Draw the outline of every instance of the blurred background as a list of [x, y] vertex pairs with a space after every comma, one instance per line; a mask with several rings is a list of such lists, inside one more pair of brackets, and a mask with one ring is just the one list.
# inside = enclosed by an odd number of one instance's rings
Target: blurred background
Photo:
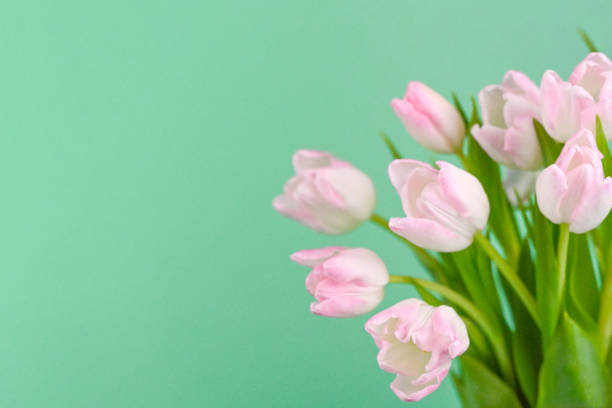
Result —
[[[364, 225], [348, 236], [324, 237], [274, 213], [270, 204], [292, 173], [291, 156], [299, 147], [327, 150], [352, 163], [370, 175], [378, 187], [378, 212], [387, 216], [402, 214], [400, 204], [385, 174], [390, 157], [377, 133], [386, 130], [404, 155], [425, 160], [436, 157], [413, 142], [389, 108], [390, 98], [403, 95], [408, 80], [421, 80], [448, 97], [454, 89], [464, 104], [485, 85], [501, 81], [507, 69], [523, 70], [538, 84], [544, 69], [555, 69], [565, 78], [587, 52], [575, 29], [583, 26], [601, 50], [612, 51], [612, 2], [587, 0], [568, 8], [555, 1], [381, 1], [135, 1], [59, 1], [2, 2], [0, 6], [0, 134], [0, 228], [0, 407], [404, 407], [388, 387], [394, 375], [379, 370], [376, 361], [377, 348], [362, 327], [367, 317], [342, 320], [311, 316], [304, 282], [308, 269], [292, 264], [287, 256], [296, 250], [330, 245], [367, 246], [380, 254], [393, 274], [424, 274], [411, 255], [401, 244], [373, 225]], [[458, 402], [449, 378], [437, 392], [411, 407], [456, 407]], [[389, 286], [383, 308], [414, 294], [408, 287]]]

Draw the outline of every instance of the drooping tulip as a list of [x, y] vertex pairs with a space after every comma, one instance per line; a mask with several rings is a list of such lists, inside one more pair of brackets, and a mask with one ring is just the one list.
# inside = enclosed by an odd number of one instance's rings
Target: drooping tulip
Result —
[[318, 300], [311, 304], [311, 312], [318, 315], [333, 317], [350, 317], [366, 313], [374, 309], [382, 300], [384, 296], [384, 288], [389, 280], [387, 269], [382, 260], [371, 250], [363, 248], [328, 247], [319, 249], [303, 250], [292, 254], [291, 259], [296, 263], [313, 268], [306, 280], [307, 291]]
[[583, 129], [570, 139], [563, 148], [559, 157], [556, 162], [542, 171], [537, 180], [536, 187], [536, 197], [540, 211], [551, 221], [556, 224], [567, 223], [571, 232], [578, 233], [583, 233], [595, 228], [600, 224], [607, 215], [612, 207], [612, 178], [604, 176], [601, 160], [603, 156], [598, 149], [593, 135], [589, 130]]
[[418, 299], [407, 299], [371, 317], [365, 325], [365, 329], [370, 333], [380, 350], [377, 359], [381, 369], [396, 374], [396, 378], [391, 384], [391, 389], [403, 401], [417, 401], [436, 390], [449, 371], [453, 359], [465, 352], [469, 346], [469, 339], [465, 325], [453, 308], [445, 305], [434, 307]]
[[391, 105], [397, 116], [403, 123], [409, 134], [419, 143], [430, 150], [441, 153], [453, 153], [461, 148], [465, 134], [465, 127], [462, 119], [456, 108], [439, 94], [421, 82], [409, 82], [403, 99], [396, 98], [392, 100]]
[[279, 212], [304, 224], [318, 231], [329, 234], [342, 234], [352, 230], [365, 220], [369, 219], [375, 207], [375, 191], [373, 183], [369, 177], [349, 163], [338, 159], [326, 152], [311, 150], [298, 150], [293, 157], [293, 164], [296, 174], [285, 184], [284, 193], [276, 198], [273, 203], [274, 208]]
[[389, 226], [395, 233], [404, 237], [417, 246], [441, 252], [455, 252], [466, 248], [472, 243], [474, 235], [485, 227], [489, 213], [489, 203], [482, 185], [473, 175], [446, 162], [438, 161], [439, 171], [429, 165], [415, 160], [401, 159], [392, 162], [389, 166], [389, 176], [401, 199], [406, 218], [392, 218], [389, 222]]
[[479, 94], [479, 101], [482, 108], [483, 126], [474, 125], [470, 131], [474, 137], [491, 158], [500, 163], [508, 166], [526, 170], [536, 170], [542, 166], [542, 154], [533, 124], [533, 119], [541, 120], [541, 98], [539, 88], [524, 74], [517, 71], [508, 71], [501, 85], [490, 85], [484, 88]]
[[564, 81], [553, 71], [549, 70], [544, 73], [541, 84], [542, 100], [542, 123], [546, 130], [552, 138], [559, 142], [565, 142], [579, 131], [582, 127], [582, 115], [587, 109], [592, 108], [595, 102], [592, 96], [583, 87]]

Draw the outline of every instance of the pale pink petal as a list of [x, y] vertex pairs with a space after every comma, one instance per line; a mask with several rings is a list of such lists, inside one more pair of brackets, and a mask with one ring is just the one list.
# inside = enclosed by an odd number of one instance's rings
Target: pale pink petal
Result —
[[493, 160], [499, 163], [507, 165], [512, 165], [514, 164], [509, 154], [504, 150], [505, 140], [507, 129], [486, 124], [481, 127], [478, 125], [474, 125], [471, 130], [471, 133], [478, 143]]
[[570, 226], [570, 231], [574, 233], [583, 233], [591, 230], [597, 227], [606, 217], [609, 213], [612, 206], [612, 179], [608, 177], [603, 184], [591, 189], [583, 199], [572, 215]]
[[335, 281], [342, 282], [354, 282], [364, 286], [383, 286], [387, 284], [389, 280], [387, 269], [382, 260], [371, 250], [364, 248], [350, 248], [342, 251], [332, 258], [324, 262], [323, 266], [327, 276]]
[[389, 226], [392, 231], [420, 247], [440, 252], [455, 252], [466, 248], [472, 243], [472, 237], [465, 237], [447, 228], [432, 220], [406, 217], [408, 218], [392, 218], [389, 222]]
[[559, 210], [559, 204], [561, 197], [567, 192], [568, 187], [565, 175], [561, 169], [555, 163], [542, 171], [537, 179], [536, 186], [536, 193], [537, 203], [540, 210], [546, 217], [554, 223], [560, 223], [564, 221]]
[[430, 165], [416, 160], [406, 159], [396, 159], [389, 164], [388, 169], [388, 173], [392, 184], [396, 189], [399, 194], [402, 190], [406, 180], [413, 170], [418, 169], [424, 169], [430, 171], [435, 177], [436, 171]]
[[332, 257], [337, 254], [344, 249], [344, 247], [334, 246], [322, 248], [314, 249], [307, 249], [295, 252], [290, 256], [291, 260], [301, 265], [310, 267], [314, 267]]

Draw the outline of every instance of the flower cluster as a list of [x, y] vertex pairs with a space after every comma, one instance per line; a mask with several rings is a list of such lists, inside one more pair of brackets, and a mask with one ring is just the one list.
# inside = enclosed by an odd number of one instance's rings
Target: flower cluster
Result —
[[[397, 149], [392, 149], [395, 159], [388, 165], [388, 175], [399, 196], [404, 215], [387, 220], [374, 213], [376, 200], [373, 182], [362, 171], [326, 152], [300, 149], [292, 158], [296, 175], [285, 184], [284, 193], [273, 201], [275, 210], [317, 231], [333, 235], [347, 233], [368, 219], [388, 229], [409, 245], [435, 280], [430, 281], [408, 276], [389, 275], [385, 263], [372, 251], [365, 248], [328, 247], [295, 252], [290, 259], [312, 269], [306, 280], [306, 289], [317, 300], [309, 307], [313, 314], [331, 317], [350, 317], [371, 312], [381, 303], [388, 282], [413, 284], [430, 304], [418, 299], [406, 299], [370, 317], [365, 326], [380, 350], [377, 358], [381, 369], [397, 374], [390, 387], [401, 400], [417, 401], [435, 390], [450, 370], [451, 362], [469, 349], [468, 327], [476, 346], [466, 354], [459, 383], [470, 381], [470, 369], [476, 362], [516, 393], [527, 406], [545, 404], [550, 393], [534, 391], [531, 382], [548, 363], [535, 363], [535, 374], [525, 380], [521, 371], [514, 366], [508, 338], [523, 334], [505, 321], [497, 298], [501, 298], [493, 278], [495, 270], [503, 277], [515, 320], [525, 312], [529, 323], [538, 330], [537, 340], [546, 348], [553, 345], [561, 326], [574, 319], [571, 306], [565, 318], [568, 247], [582, 241], [590, 259], [589, 246], [605, 246], [611, 228], [592, 234], [594, 243], [574, 235], [596, 230], [605, 221], [612, 207], [612, 160], [604, 136], [612, 137], [612, 63], [603, 53], [593, 52], [577, 65], [566, 81], [553, 71], [545, 71], [538, 86], [522, 72], [508, 71], [500, 84], [485, 86], [478, 95], [481, 118], [474, 103], [471, 120], [456, 100], [455, 106], [423, 83], [409, 82], [404, 98], [391, 100], [391, 107], [410, 135], [420, 144], [436, 153], [455, 154], [465, 169], [440, 159], [435, 165], [398, 157]], [[600, 319], [602, 343], [596, 347], [606, 355], [612, 334], [612, 281], [610, 270], [601, 289], [601, 311], [591, 319]], [[545, 290], [530, 283], [545, 276], [550, 287]], [[600, 268], [606, 268], [608, 252], [599, 252]], [[531, 273], [518, 269], [530, 267]]]

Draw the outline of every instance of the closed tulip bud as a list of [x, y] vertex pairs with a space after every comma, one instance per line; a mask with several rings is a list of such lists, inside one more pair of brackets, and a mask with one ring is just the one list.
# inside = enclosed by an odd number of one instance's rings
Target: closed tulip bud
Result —
[[570, 76], [569, 81], [572, 85], [582, 86], [595, 100], [598, 100], [600, 92], [606, 80], [605, 74], [612, 71], [612, 62], [605, 54], [597, 52], [589, 54], [585, 59], [578, 64]]
[[612, 178], [604, 176], [601, 160], [603, 156], [597, 148], [595, 138], [591, 132], [585, 129], [579, 132], [568, 141], [563, 148], [559, 157], [556, 162], [542, 171], [537, 180], [536, 187], [536, 197], [540, 211], [551, 221], [556, 224], [567, 223], [571, 232], [578, 233], [583, 233], [595, 228], [603, 221], [612, 207]]
[[541, 98], [539, 89], [525, 74], [515, 71], [508, 71], [501, 85], [491, 85], [484, 88], [479, 94], [479, 101], [482, 108], [483, 126], [474, 125], [471, 132], [474, 137], [493, 160], [511, 167], [527, 170], [536, 170], [542, 166], [542, 152], [533, 125], [533, 118], [541, 120]]
[[397, 375], [391, 385], [391, 389], [402, 401], [417, 401], [436, 390], [449, 371], [453, 359], [465, 352], [469, 346], [469, 339], [465, 325], [453, 308], [445, 305], [434, 307], [418, 299], [407, 299], [371, 317], [365, 325], [366, 331], [370, 333], [380, 350], [377, 357], [380, 368]]
[[290, 257], [296, 263], [313, 268], [306, 280], [306, 287], [309, 293], [315, 297], [317, 301], [312, 303], [310, 309], [314, 314], [332, 317], [351, 317], [366, 313], [374, 309], [382, 300], [384, 296], [384, 288], [390, 279], [385, 265], [379, 257], [369, 249], [356, 248], [328, 247], [319, 249], [303, 250], [295, 253]]
[[541, 84], [542, 100], [542, 113], [543, 125], [552, 138], [560, 142], [565, 142], [582, 128], [581, 124], [583, 112], [593, 106], [595, 102], [593, 98], [584, 88], [562, 80], [555, 72], [549, 70], [544, 73]]
[[296, 175], [285, 184], [284, 193], [274, 200], [273, 205], [277, 211], [306, 225], [318, 231], [329, 234], [342, 234], [352, 230], [365, 220], [369, 219], [375, 207], [375, 193], [374, 186], [370, 178], [347, 162], [338, 159], [326, 152], [311, 150], [298, 150], [293, 157], [293, 163]]
[[409, 134], [419, 143], [430, 150], [441, 153], [452, 153], [461, 149], [465, 134], [465, 126], [456, 108], [439, 94], [424, 84], [417, 82], [410, 82], [403, 99], [393, 99], [391, 105], [397, 116], [403, 123]]
[[392, 162], [389, 166], [389, 176], [402, 201], [405, 218], [392, 218], [389, 222], [389, 226], [395, 233], [404, 237], [417, 246], [441, 252], [455, 252], [466, 248], [472, 243], [474, 235], [485, 227], [489, 213], [489, 201], [479, 181], [469, 173], [446, 162], [438, 161], [439, 171], [429, 165], [415, 160], [401, 159]]

